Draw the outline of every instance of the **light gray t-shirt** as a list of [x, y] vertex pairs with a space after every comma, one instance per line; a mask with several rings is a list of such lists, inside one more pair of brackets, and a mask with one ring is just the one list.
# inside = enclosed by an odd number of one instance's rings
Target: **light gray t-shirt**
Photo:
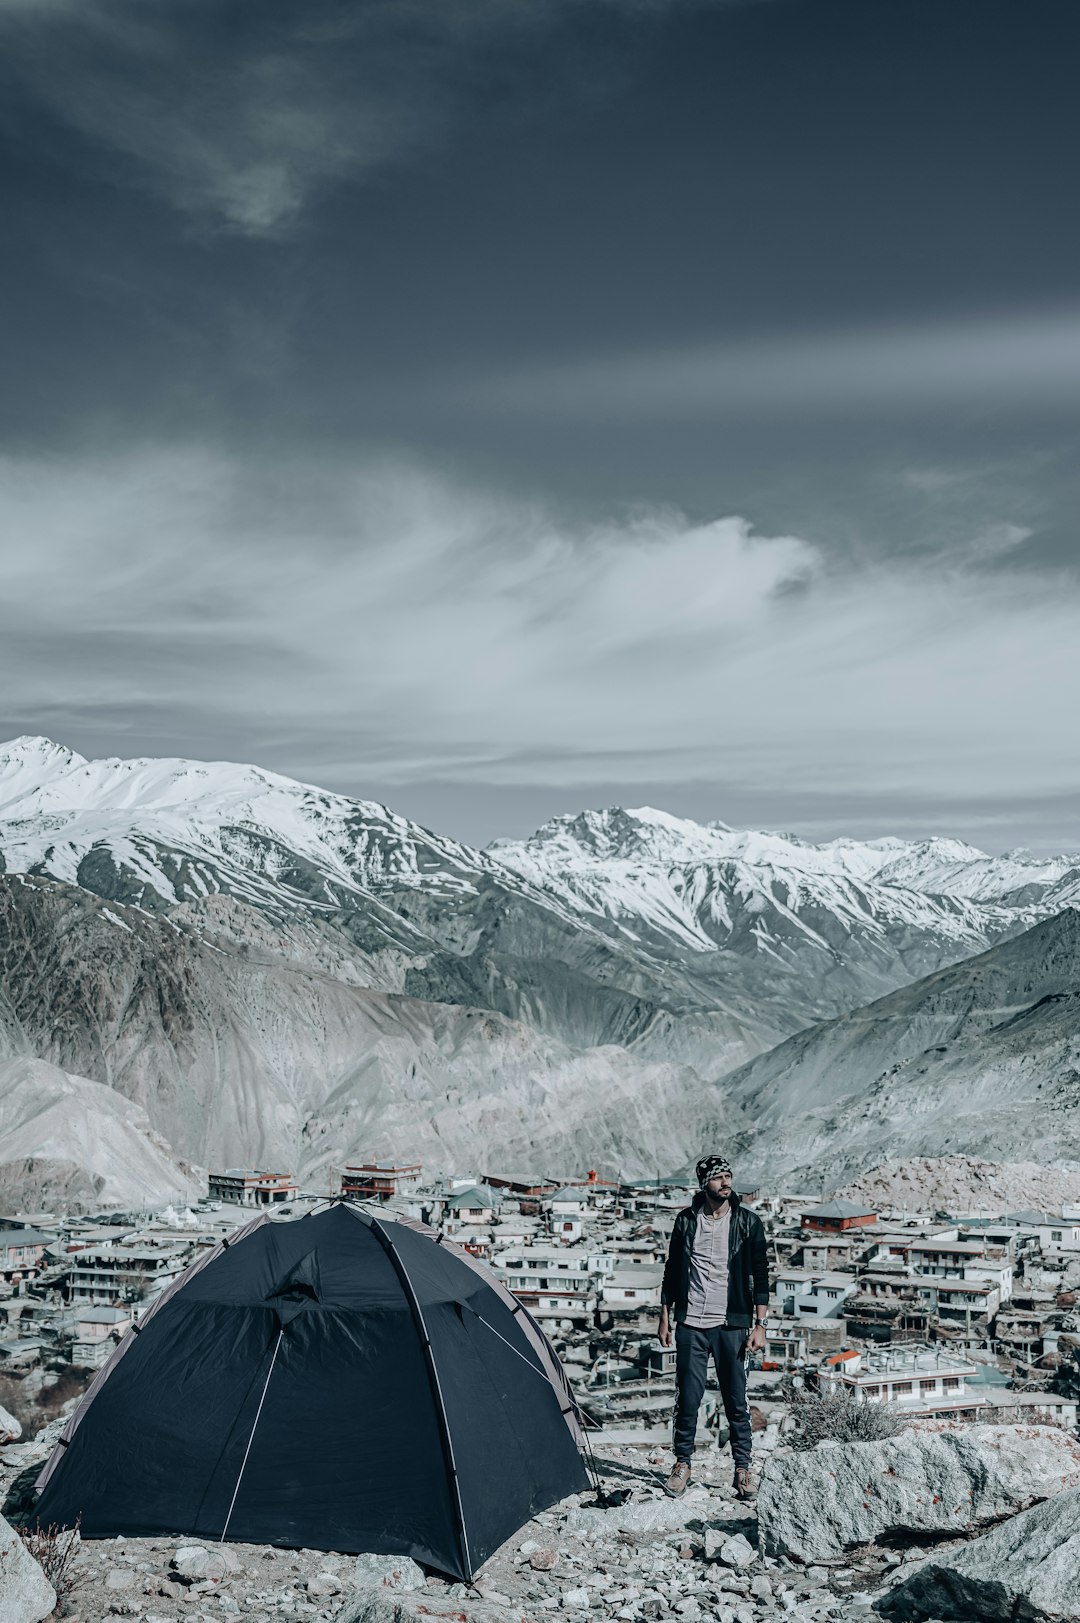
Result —
[[726, 1206], [717, 1217], [708, 1217], [703, 1210], [698, 1213], [691, 1257], [688, 1304], [685, 1322], [689, 1327], [710, 1328], [725, 1324], [727, 1313], [730, 1219], [730, 1208]]

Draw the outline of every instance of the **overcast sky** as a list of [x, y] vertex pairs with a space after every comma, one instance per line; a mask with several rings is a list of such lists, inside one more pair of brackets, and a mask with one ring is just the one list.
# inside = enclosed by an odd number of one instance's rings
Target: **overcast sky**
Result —
[[400, 809], [477, 844], [585, 805], [651, 803], [685, 815], [827, 834], [957, 833], [988, 847], [1080, 848], [1080, 559], [1080, 213], [1075, 206], [1080, 12], [1075, 0], [145, 0], [0, 0], [0, 299], [0, 737], [42, 732], [88, 754], [177, 754], [248, 760]]

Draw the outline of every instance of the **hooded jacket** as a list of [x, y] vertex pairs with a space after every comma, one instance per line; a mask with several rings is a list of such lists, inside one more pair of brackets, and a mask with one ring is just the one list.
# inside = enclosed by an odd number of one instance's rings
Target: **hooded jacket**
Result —
[[[766, 1241], [763, 1225], [757, 1214], [743, 1206], [738, 1195], [733, 1192], [729, 1199], [730, 1210], [727, 1325], [734, 1328], [748, 1328], [754, 1323], [754, 1306], [768, 1306], [770, 1290]], [[690, 1268], [698, 1215], [705, 1201], [704, 1192], [698, 1192], [691, 1205], [678, 1214], [672, 1231], [662, 1284], [661, 1301], [678, 1323], [686, 1318], [690, 1284]]]

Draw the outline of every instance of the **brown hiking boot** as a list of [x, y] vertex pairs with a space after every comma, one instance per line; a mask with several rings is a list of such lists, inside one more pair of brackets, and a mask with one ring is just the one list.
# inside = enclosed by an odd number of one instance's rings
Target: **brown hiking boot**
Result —
[[758, 1482], [756, 1474], [749, 1466], [741, 1468], [736, 1468], [733, 1482], [736, 1498], [745, 1501], [755, 1501], [758, 1493]]
[[663, 1486], [665, 1491], [669, 1496], [678, 1497], [684, 1492], [691, 1479], [691, 1469], [689, 1461], [677, 1461]]

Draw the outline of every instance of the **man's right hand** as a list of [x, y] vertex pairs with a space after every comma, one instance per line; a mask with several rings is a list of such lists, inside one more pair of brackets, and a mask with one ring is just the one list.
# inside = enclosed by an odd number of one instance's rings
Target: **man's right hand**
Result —
[[673, 1344], [673, 1335], [669, 1319], [668, 1311], [665, 1306], [661, 1312], [658, 1330], [658, 1337], [661, 1347], [668, 1348]]

